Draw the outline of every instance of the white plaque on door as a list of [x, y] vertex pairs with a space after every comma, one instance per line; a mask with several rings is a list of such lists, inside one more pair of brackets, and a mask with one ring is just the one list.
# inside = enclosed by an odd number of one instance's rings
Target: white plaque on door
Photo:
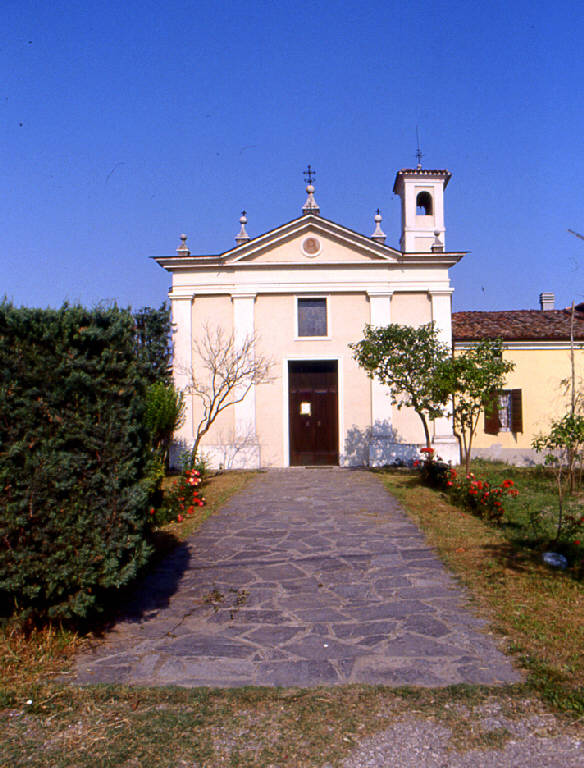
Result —
[[309, 402], [301, 402], [300, 405], [300, 415], [307, 416], [311, 416], [311, 403]]

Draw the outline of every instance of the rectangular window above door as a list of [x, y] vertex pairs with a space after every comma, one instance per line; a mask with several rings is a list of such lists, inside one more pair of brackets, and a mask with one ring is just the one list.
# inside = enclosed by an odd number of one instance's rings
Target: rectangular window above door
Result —
[[298, 337], [326, 337], [328, 334], [327, 309], [327, 298], [297, 298], [297, 333]]

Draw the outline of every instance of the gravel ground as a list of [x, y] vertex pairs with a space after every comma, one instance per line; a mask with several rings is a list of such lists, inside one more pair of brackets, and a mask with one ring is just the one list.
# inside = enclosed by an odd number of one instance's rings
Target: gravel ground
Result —
[[457, 751], [450, 745], [451, 730], [439, 723], [413, 716], [400, 719], [392, 726], [360, 744], [341, 765], [345, 768], [584, 768], [584, 734], [580, 728], [578, 733], [558, 732], [556, 719], [552, 715], [544, 716], [535, 715], [521, 720], [511, 720], [501, 716], [484, 718], [479, 725], [486, 736], [490, 733], [501, 739], [501, 728], [506, 730], [506, 743], [500, 747], [484, 747], [463, 752]]

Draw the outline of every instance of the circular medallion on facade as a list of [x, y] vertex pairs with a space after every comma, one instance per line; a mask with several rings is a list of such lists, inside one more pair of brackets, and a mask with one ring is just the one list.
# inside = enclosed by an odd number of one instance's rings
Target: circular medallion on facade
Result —
[[302, 250], [305, 255], [309, 257], [314, 257], [320, 253], [321, 249], [321, 245], [319, 239], [313, 236], [310, 236], [305, 238], [302, 242]]

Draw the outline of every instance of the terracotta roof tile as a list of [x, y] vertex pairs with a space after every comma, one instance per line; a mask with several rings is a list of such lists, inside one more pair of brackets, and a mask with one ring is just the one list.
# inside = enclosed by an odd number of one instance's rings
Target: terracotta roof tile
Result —
[[[570, 309], [551, 310], [469, 311], [456, 312], [452, 314], [452, 332], [454, 341], [466, 341], [484, 339], [521, 340], [570, 340]], [[584, 312], [578, 310], [575, 314], [575, 338], [584, 340]]]
[[404, 175], [415, 175], [422, 178], [426, 177], [439, 176], [444, 177], [444, 190], [453, 174], [446, 169], [433, 169], [411, 168], [403, 168], [396, 173], [393, 189], [394, 194], [399, 194], [399, 189], [401, 184], [401, 180]]

